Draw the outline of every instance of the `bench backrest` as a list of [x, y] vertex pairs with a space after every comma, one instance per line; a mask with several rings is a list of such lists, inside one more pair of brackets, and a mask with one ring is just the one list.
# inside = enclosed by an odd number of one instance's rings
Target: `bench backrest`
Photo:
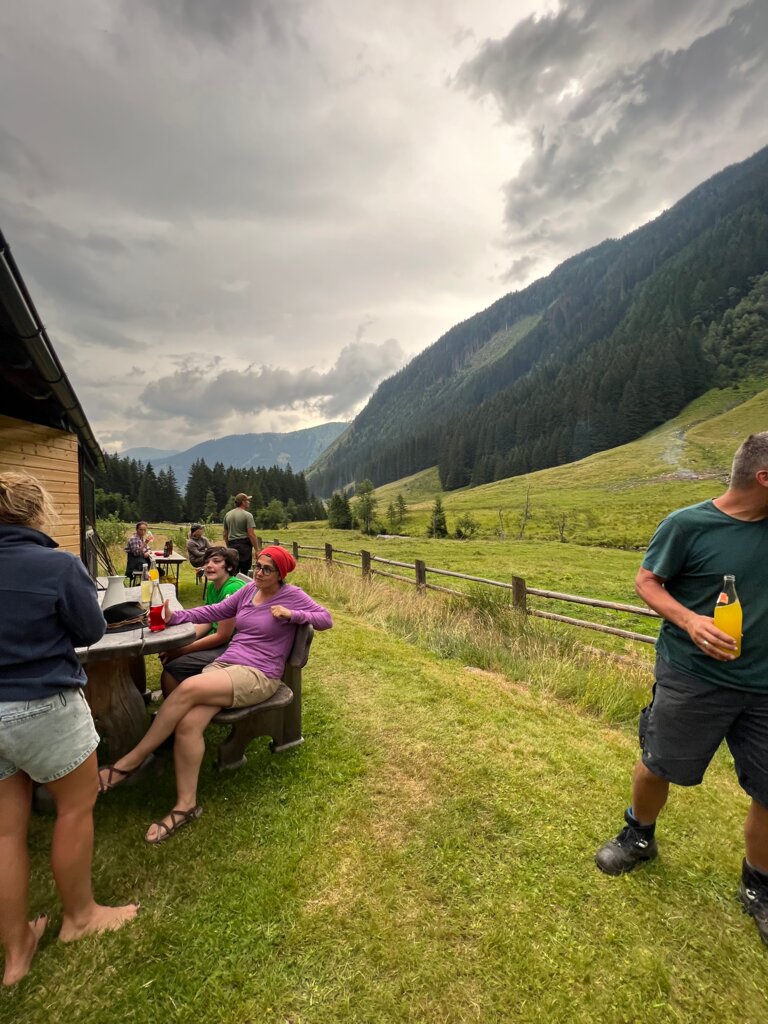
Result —
[[307, 663], [314, 632], [313, 628], [308, 622], [297, 626], [294, 643], [286, 663], [286, 671], [284, 675], [284, 681], [289, 669], [296, 669], [301, 670]]

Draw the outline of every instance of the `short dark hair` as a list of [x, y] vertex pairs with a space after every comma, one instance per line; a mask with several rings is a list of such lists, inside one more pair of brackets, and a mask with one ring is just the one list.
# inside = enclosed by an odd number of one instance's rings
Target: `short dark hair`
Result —
[[749, 436], [738, 449], [734, 457], [731, 470], [730, 487], [737, 489], [745, 489], [753, 485], [755, 474], [761, 470], [768, 470], [768, 431], [764, 431]]
[[208, 548], [203, 563], [203, 567], [213, 555], [223, 557], [228, 574], [231, 576], [237, 573], [239, 566], [239, 554], [235, 549], [221, 545]]

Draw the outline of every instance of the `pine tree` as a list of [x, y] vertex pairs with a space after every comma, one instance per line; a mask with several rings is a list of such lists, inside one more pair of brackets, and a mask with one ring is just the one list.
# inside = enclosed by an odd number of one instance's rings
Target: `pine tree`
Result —
[[361, 531], [367, 534], [372, 533], [372, 524], [378, 502], [374, 494], [373, 484], [369, 479], [365, 479], [358, 485], [354, 511], [354, 517], [360, 525]]
[[402, 527], [405, 521], [407, 510], [407, 506], [402, 493], [398, 493], [395, 500], [395, 504], [398, 520], [397, 527]]
[[212, 479], [211, 472], [204, 461], [200, 459], [194, 462], [190, 469], [185, 492], [185, 505], [187, 514], [191, 520], [204, 519], [208, 489], [212, 489]]
[[212, 488], [209, 488], [206, 493], [205, 501], [203, 511], [203, 520], [209, 523], [215, 522], [218, 518], [218, 508], [215, 495]]
[[162, 519], [164, 514], [162, 506], [162, 502], [158, 486], [158, 481], [151, 463], [148, 463], [143, 475], [138, 491], [138, 501], [141, 516], [149, 520]]
[[437, 496], [434, 502], [427, 531], [427, 536], [434, 538], [443, 538], [448, 536], [448, 531], [445, 513], [440, 496]]

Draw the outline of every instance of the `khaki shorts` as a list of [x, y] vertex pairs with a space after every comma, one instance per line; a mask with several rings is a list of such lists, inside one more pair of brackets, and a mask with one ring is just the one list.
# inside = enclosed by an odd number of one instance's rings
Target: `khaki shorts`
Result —
[[233, 707], [243, 708], [258, 704], [272, 696], [280, 686], [281, 680], [269, 678], [257, 668], [227, 663], [223, 661], [216, 660], [202, 669], [202, 673], [224, 669], [228, 674], [233, 684]]

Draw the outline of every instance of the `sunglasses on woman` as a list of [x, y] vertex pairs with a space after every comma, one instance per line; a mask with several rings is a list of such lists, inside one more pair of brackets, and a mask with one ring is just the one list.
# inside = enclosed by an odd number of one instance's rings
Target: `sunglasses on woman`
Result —
[[254, 569], [255, 574], [260, 572], [265, 575], [269, 575], [277, 571], [276, 569], [265, 564], [260, 563], [256, 562]]

